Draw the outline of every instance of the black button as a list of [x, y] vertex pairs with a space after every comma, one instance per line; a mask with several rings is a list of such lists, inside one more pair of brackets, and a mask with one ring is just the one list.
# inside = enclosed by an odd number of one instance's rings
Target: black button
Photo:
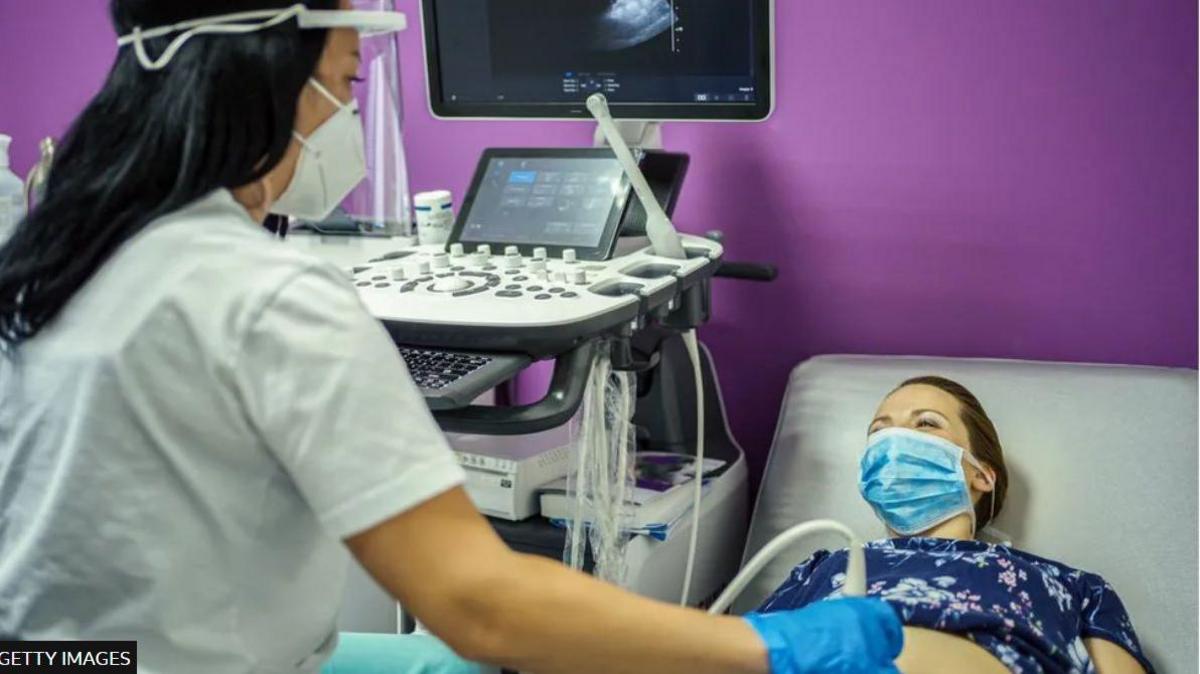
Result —
[[435, 279], [431, 276], [425, 276], [415, 280], [416, 283], [425, 283], [433, 280]]
[[382, 282], [380, 283], [376, 283], [374, 287], [379, 288], [387, 288], [391, 286], [391, 284], [386, 282]]
[[361, 287], [367, 287], [371, 285], [372, 284], [368, 281], [363, 281], [356, 283], [356, 286]]
[[465, 267], [459, 266], [454, 266], [449, 269], [454, 272], [461, 272], [465, 270]]
[[564, 288], [555, 287], [550, 289], [549, 292], [552, 293], [556, 294], [565, 292]]
[[400, 289], [400, 293], [406, 293], [415, 290], [418, 284], [416, 281], [412, 281], [403, 285]]
[[511, 280], [519, 282], [523, 282], [528, 280], [528, 276], [518, 276]]
[[516, 275], [520, 273], [519, 270], [509, 270], [504, 273], [507, 275]]
[[521, 297], [523, 293], [515, 291], [506, 290], [504, 291], [500, 291], [496, 293], [496, 297], [509, 298], [514, 298]]
[[383, 281], [387, 280], [387, 276], [383, 275], [377, 275], [372, 277], [372, 280], [377, 281]]
[[511, 284], [507, 286], [506, 285], [505, 289], [510, 291], [515, 290], [521, 290], [522, 286], [518, 284]]
[[531, 292], [539, 292], [544, 290], [543, 287], [539, 286], [531, 286], [527, 289]]
[[436, 275], [436, 278], [446, 278], [454, 276], [454, 274], [452, 273], [441, 273]]
[[552, 299], [553, 296], [548, 294], [540, 294], [535, 297], [536, 300], [547, 300]]
[[371, 266], [357, 266], [353, 268], [353, 273], [357, 274], [371, 269]]
[[480, 268], [484, 270], [485, 271], [491, 271], [496, 269], [496, 266], [492, 265], [487, 265]]
[[580, 296], [576, 293], [572, 292], [566, 292], [561, 295], [561, 297], [566, 298], [576, 298]]

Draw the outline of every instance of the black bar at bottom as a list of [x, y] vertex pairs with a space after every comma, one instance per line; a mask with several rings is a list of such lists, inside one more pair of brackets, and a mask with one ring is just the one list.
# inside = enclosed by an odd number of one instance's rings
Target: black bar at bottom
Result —
[[137, 645], [135, 641], [12, 641], [0, 641], [0, 672], [23, 674], [69, 674], [98, 672], [135, 674], [137, 670]]

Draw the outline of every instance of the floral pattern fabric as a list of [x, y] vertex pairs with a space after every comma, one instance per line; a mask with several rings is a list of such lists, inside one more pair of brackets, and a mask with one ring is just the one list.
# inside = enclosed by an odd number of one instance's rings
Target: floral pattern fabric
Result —
[[[1103, 638], [1128, 650], [1150, 674], [1155, 672], [1144, 656], [1129, 617], [1115, 591], [1101, 577], [1003, 545], [974, 541], [912, 537], [877, 541], [866, 544], [868, 595], [883, 599], [895, 609], [905, 625], [958, 634], [980, 645], [1016, 674], [1095, 674], [1096, 669], [1084, 645], [1084, 638]], [[819, 600], [841, 597], [847, 551], [834, 552], [819, 551], [794, 569], [788, 579], [758, 610], [765, 612], [799, 608]]]

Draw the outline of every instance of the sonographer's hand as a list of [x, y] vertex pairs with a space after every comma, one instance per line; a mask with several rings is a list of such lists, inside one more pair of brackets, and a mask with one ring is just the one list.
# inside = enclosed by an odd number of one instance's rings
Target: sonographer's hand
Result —
[[767, 643], [772, 674], [842, 673], [851, 674], [900, 674], [893, 661], [900, 654], [903, 644], [902, 625], [892, 608], [878, 599], [846, 598], [818, 602], [802, 609], [761, 614], [752, 612], [744, 617]]

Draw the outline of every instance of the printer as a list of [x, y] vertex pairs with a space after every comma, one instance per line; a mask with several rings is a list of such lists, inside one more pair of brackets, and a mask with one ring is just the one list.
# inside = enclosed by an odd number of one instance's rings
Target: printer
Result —
[[448, 433], [449, 442], [466, 474], [465, 489], [477, 509], [485, 515], [512, 521], [520, 521], [539, 514], [539, 488], [568, 475], [572, 466], [573, 444], [570, 430], [574, 424], [569, 424], [536, 434], [503, 436]]

